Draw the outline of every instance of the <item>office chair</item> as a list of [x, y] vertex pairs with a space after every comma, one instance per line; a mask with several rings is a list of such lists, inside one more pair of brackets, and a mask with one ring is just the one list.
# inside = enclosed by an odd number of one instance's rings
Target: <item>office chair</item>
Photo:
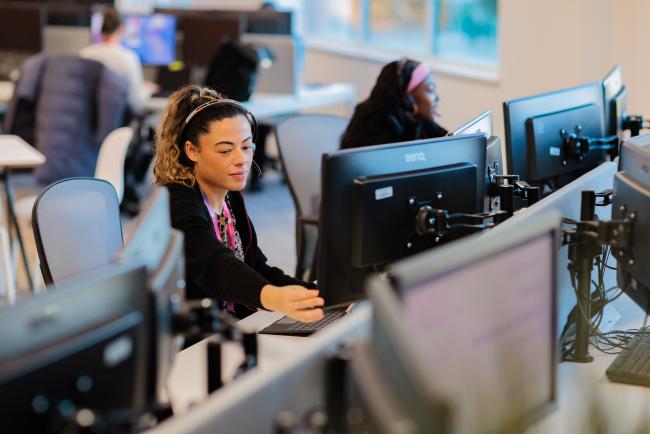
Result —
[[104, 140], [100, 149], [94, 176], [99, 179], [103, 179], [111, 183], [115, 189], [118, 197], [118, 202], [121, 203], [124, 195], [125, 161], [129, 144], [131, 143], [134, 133], [132, 127], [121, 127], [111, 132]]
[[283, 170], [289, 186], [296, 210], [296, 243], [297, 261], [295, 274], [297, 278], [302, 278], [306, 270], [310, 270], [310, 279], [315, 277], [313, 260], [316, 250], [318, 235], [318, 217], [320, 205], [320, 168], [322, 154], [337, 151], [340, 146], [340, 139], [348, 123], [348, 118], [328, 115], [297, 115], [286, 120], [278, 125], [276, 129], [276, 138]]
[[94, 178], [80, 178], [67, 179], [50, 184], [37, 198], [32, 213], [32, 225], [42, 274], [46, 284], [52, 284], [109, 264], [113, 261], [117, 252], [123, 246], [123, 241], [118, 198], [115, 190], [109, 182]]
[[[127, 151], [133, 137], [134, 132], [131, 127], [121, 127], [113, 131], [105, 138], [99, 151], [97, 163], [95, 170], [95, 177], [99, 179], [103, 179], [111, 183], [115, 189], [118, 198], [118, 202], [121, 203], [124, 195], [124, 175], [125, 162]], [[31, 195], [22, 198], [16, 201], [15, 206], [17, 217], [22, 229], [22, 234], [30, 234], [31, 230], [26, 229], [32, 225], [31, 219], [32, 212], [37, 196]], [[32, 246], [29, 250], [31, 270], [27, 270], [32, 274], [33, 282], [37, 282], [36, 275], [37, 263], [30, 236], [25, 235], [25, 241], [28, 245]]]

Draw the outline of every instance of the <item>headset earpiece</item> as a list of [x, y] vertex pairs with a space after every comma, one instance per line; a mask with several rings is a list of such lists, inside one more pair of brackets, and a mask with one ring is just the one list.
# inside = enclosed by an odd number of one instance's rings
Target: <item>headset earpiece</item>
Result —
[[398, 89], [400, 96], [400, 100], [405, 111], [413, 115], [417, 109], [415, 102], [413, 98], [407, 91], [407, 87], [408, 83], [406, 79], [406, 75], [404, 70], [407, 64], [408, 60], [406, 57], [402, 57], [396, 64], [397, 71], [396, 73], [397, 77]]

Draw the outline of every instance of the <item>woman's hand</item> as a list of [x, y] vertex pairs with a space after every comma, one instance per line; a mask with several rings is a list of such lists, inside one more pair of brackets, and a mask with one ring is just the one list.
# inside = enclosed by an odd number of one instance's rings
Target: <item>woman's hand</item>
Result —
[[260, 300], [263, 307], [268, 310], [280, 312], [293, 319], [303, 322], [311, 322], [319, 320], [323, 318], [323, 308], [324, 302], [323, 298], [318, 297], [319, 291], [310, 289], [297, 285], [290, 285], [281, 287], [270, 285], [265, 285], [260, 292]]

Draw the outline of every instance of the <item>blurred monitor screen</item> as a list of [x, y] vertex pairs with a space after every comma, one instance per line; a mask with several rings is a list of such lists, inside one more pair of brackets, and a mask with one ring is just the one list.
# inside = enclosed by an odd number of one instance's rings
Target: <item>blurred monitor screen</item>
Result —
[[[150, 16], [140, 15], [123, 16], [124, 31], [122, 45], [135, 51], [143, 65], [157, 66], [171, 64], [176, 58], [176, 16], [163, 14], [154, 14]], [[93, 14], [91, 25], [92, 33], [92, 43], [100, 42], [103, 17], [101, 12]]]

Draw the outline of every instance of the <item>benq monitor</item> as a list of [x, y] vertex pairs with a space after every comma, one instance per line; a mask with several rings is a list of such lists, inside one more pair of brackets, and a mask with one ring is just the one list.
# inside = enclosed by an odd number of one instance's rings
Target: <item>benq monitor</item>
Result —
[[436, 245], [440, 241], [431, 236], [417, 237], [416, 228], [417, 203], [428, 200], [432, 207], [453, 212], [471, 213], [482, 212], [485, 187], [485, 160], [486, 137], [481, 134], [470, 135], [397, 143], [345, 150], [323, 155], [321, 170], [321, 203], [319, 223], [319, 242], [317, 272], [319, 289], [328, 306], [340, 305], [364, 298], [363, 281], [370, 271], [378, 269], [396, 259]]

